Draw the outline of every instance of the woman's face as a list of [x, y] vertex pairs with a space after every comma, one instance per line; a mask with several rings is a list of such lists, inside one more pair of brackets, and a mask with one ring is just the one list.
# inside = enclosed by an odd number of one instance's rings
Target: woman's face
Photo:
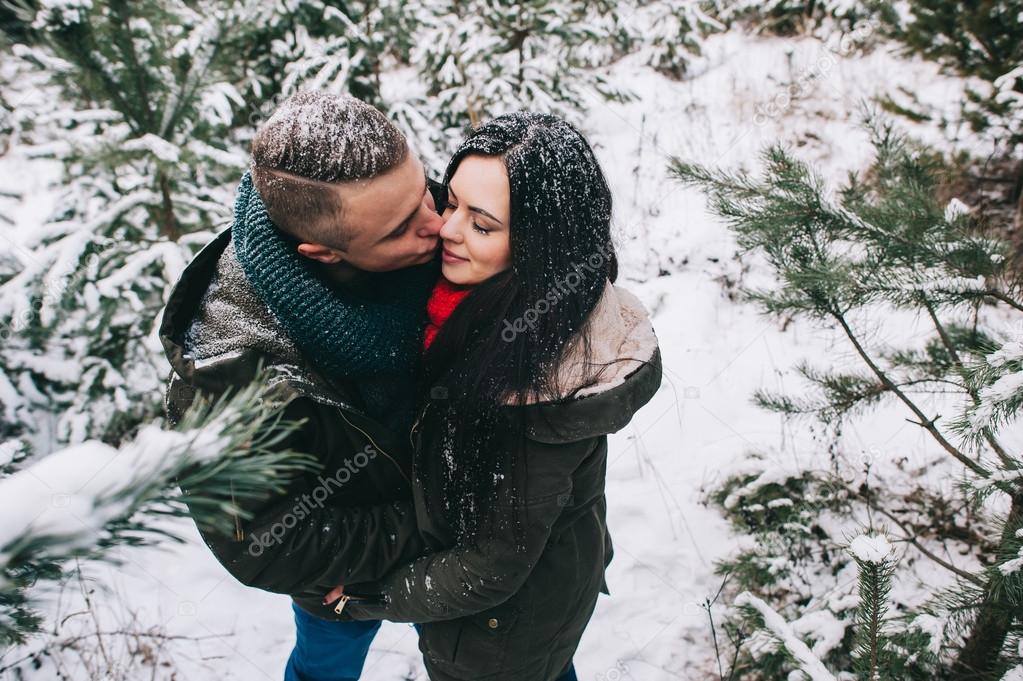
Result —
[[439, 234], [443, 245], [442, 273], [450, 282], [461, 285], [475, 285], [510, 267], [511, 263], [510, 236], [510, 186], [504, 162], [500, 157], [484, 156], [467, 156], [460, 163], [449, 184], [448, 205], [443, 214], [445, 222]]

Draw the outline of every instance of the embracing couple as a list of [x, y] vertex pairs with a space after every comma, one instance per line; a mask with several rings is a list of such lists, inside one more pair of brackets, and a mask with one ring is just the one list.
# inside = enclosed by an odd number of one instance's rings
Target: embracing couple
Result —
[[237, 519], [231, 536], [204, 531], [203, 540], [232, 575], [246, 585], [292, 596], [298, 637], [284, 676], [289, 681], [357, 680], [381, 620], [416, 623], [426, 669], [434, 681], [551, 681], [576, 678], [572, 658], [597, 601], [613, 551], [604, 516], [607, 434], [622, 429], [659, 388], [662, 364], [649, 317], [633, 295], [614, 285], [618, 270], [611, 238], [611, 193], [590, 146], [575, 128], [555, 116], [521, 112], [498, 117], [468, 132], [439, 183], [431, 180], [399, 130], [376, 109], [348, 96], [304, 91], [287, 100], [259, 129], [252, 144], [252, 160], [236, 194], [233, 223], [198, 254], [174, 288], [164, 313], [160, 334], [173, 369], [167, 389], [167, 415], [174, 422], [199, 394], [216, 396], [245, 385], [263, 368], [289, 419], [302, 425], [276, 446], [316, 456], [321, 468], [295, 479], [285, 493], [246, 507], [252, 519]]

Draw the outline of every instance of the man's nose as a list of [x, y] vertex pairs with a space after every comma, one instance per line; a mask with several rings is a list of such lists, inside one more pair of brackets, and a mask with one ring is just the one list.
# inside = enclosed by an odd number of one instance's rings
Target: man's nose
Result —
[[417, 235], [423, 238], [428, 238], [437, 236], [443, 226], [444, 221], [443, 217], [432, 211], [427, 211], [427, 215], [425, 219], [421, 221], [417, 229]]

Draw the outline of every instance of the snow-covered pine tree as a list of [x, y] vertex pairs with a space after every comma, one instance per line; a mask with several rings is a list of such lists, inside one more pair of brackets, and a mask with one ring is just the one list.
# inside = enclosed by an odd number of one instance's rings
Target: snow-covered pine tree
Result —
[[292, 56], [283, 64], [285, 76], [281, 88], [281, 96], [286, 97], [300, 89], [310, 89], [349, 93], [384, 110], [388, 106], [381, 96], [381, 75], [384, 70], [407, 63], [417, 26], [415, 7], [398, 0], [370, 0], [363, 2], [328, 3], [307, 1], [307, 6], [316, 6], [320, 15], [315, 22], [305, 22], [289, 36], [291, 42], [285, 49], [291, 50]]
[[[763, 258], [775, 278], [774, 286], [746, 290], [747, 298], [778, 319], [801, 318], [840, 330], [864, 370], [825, 370], [803, 365], [798, 369], [812, 388], [796, 396], [759, 391], [754, 398], [761, 406], [792, 417], [809, 418], [831, 427], [873, 406], [896, 402], [944, 454], [935, 466], [952, 466], [947, 475], [962, 477], [966, 484], [937, 491], [891, 493], [902, 485], [888, 478], [882, 495], [868, 477], [822, 479], [807, 471], [805, 485], [810, 491], [831, 485], [821, 504], [802, 513], [867, 512], [892, 525], [920, 558], [931, 561], [959, 583], [955, 590], [931, 606], [950, 622], [934, 633], [942, 653], [933, 670], [915, 668], [926, 651], [904, 642], [891, 648], [909, 678], [994, 679], [1020, 661], [1019, 638], [1023, 608], [1023, 571], [1015, 570], [1023, 521], [1023, 459], [999, 440], [998, 427], [1005, 419], [972, 418], [972, 436], [961, 437], [962, 422], [931, 414], [921, 396], [936, 391], [959, 396], [970, 409], [983, 414], [992, 397], [1013, 395], [1003, 406], [1016, 418], [1023, 396], [1014, 395], [1020, 381], [993, 382], [990, 394], [970, 376], [996, 346], [1000, 322], [1023, 311], [1018, 287], [1005, 268], [1010, 245], [989, 235], [958, 201], [944, 206], [936, 199], [943, 169], [939, 155], [915, 147], [887, 125], [871, 125], [877, 155], [871, 168], [832, 195], [818, 174], [777, 146], [764, 153], [764, 177], [715, 170], [676, 160], [672, 170], [681, 181], [705, 189], [713, 211], [727, 221], [743, 250]], [[770, 508], [746, 506], [745, 498], [773, 492], [799, 475], [776, 471], [752, 480], [731, 481], [723, 507], [735, 517], [751, 512], [759, 524], [755, 536], [771, 537], [805, 502], [790, 498], [774, 519]], [[930, 322], [934, 332], [924, 348], [879, 345], [870, 332], [870, 314], [891, 314], [891, 309], [909, 311]], [[800, 556], [804, 563], [836, 559], [830, 552], [835, 543], [820, 523], [798, 544], [813, 553]], [[942, 545], [950, 541], [987, 568], [971, 570], [943, 557]], [[742, 574], [749, 582], [771, 584], [774, 577], [747, 568]], [[774, 592], [784, 605], [803, 597], [775, 586]], [[833, 564], [817, 576], [835, 575], [839, 567]], [[999, 497], [984, 505], [984, 495]], [[756, 554], [745, 559], [757, 566]]]
[[652, 2], [639, 2], [635, 9], [633, 25], [637, 30], [636, 41], [645, 48], [648, 54], [647, 63], [659, 73], [676, 80], [680, 80], [689, 72], [691, 60], [703, 54], [703, 39], [708, 35], [725, 29], [724, 24], [710, 14], [700, 0], [688, 0], [684, 2], [663, 2], [656, 0]]
[[[173, 432], [150, 423], [117, 449], [93, 439], [54, 452], [34, 464], [0, 480], [0, 515], [5, 519], [0, 534], [0, 648], [24, 642], [25, 638], [39, 631], [42, 620], [34, 608], [34, 592], [64, 577], [67, 566], [77, 560], [113, 560], [110, 551], [113, 547], [138, 546], [161, 540], [181, 540], [157, 522], [160, 518], [189, 516], [202, 527], [229, 533], [235, 530], [236, 518], [246, 518], [245, 502], [283, 491], [293, 474], [316, 467], [313, 457], [280, 449], [279, 443], [296, 425], [281, 421], [279, 407], [264, 386], [266, 377], [258, 377], [249, 387], [210, 403], [200, 399], [186, 414]], [[16, 454], [5, 442], [0, 445], [0, 457]]]
[[244, 12], [247, 25], [241, 30], [224, 33], [221, 43], [223, 52], [238, 56], [236, 73], [233, 77], [227, 76], [225, 80], [234, 84], [244, 104], [223, 112], [233, 117], [232, 129], [242, 143], [249, 142], [260, 122], [270, 116], [284, 98], [281, 93], [288, 66], [302, 59], [306, 54], [322, 51], [316, 42], [334, 34], [338, 27], [323, 18], [330, 7], [339, 3], [320, 0], [288, 0], [288, 2], [246, 2]]
[[857, 563], [859, 595], [854, 628], [855, 638], [855, 667], [859, 678], [868, 681], [903, 678], [893, 667], [892, 654], [886, 636], [886, 618], [896, 562], [893, 548], [883, 534], [862, 534], [851, 541], [849, 551]]
[[387, 104], [381, 97], [381, 76], [384, 71], [407, 63], [417, 24], [414, 4], [392, 0], [367, 0], [363, 2], [340, 2], [336, 0], [292, 0], [287, 3], [253, 3], [249, 10], [250, 30], [234, 33], [228, 42], [230, 50], [247, 56], [239, 88], [248, 106], [246, 110], [238, 110], [237, 126], [245, 116], [248, 124], [242, 131], [253, 132], [261, 119], [268, 117], [281, 101], [300, 89], [313, 89], [349, 93], [386, 111]]
[[[833, 681], [837, 678], [854, 678], [860, 681], [882, 681], [914, 678], [913, 669], [903, 668], [900, 663], [908, 659], [907, 655], [892, 655], [888, 631], [887, 614], [894, 573], [897, 563], [894, 548], [884, 534], [864, 533], [851, 540], [847, 550], [857, 564], [858, 597], [853, 628], [855, 647], [853, 664], [856, 674], [848, 672], [833, 674], [821, 658], [820, 646], [809, 647], [800, 634], [806, 631], [807, 622], [788, 622], [764, 600], [747, 591], [740, 593], [735, 601], [747, 623], [754, 627], [751, 644], [773, 649], [773, 658], [786, 660], [801, 673], [799, 679], [807, 676], [813, 681]], [[829, 635], [825, 632], [813, 631], [814, 635], [825, 641]], [[737, 666], [730, 670], [730, 679], [740, 671]]]
[[[12, 99], [11, 83], [19, 78], [18, 67], [9, 60], [0, 61], [0, 157], [6, 156], [13, 142], [16, 124], [14, 115], [16, 99]], [[23, 37], [27, 29], [27, 16], [23, 8], [7, 5], [0, 1], [0, 52], [9, 53], [13, 42]], [[19, 193], [9, 189], [6, 182], [0, 182], [0, 229], [13, 225], [13, 207], [22, 198]], [[5, 271], [7, 263], [13, 266], [13, 260], [0, 253], [0, 282], [12, 274]]]
[[809, 33], [826, 24], [832, 23], [841, 30], [849, 31], [859, 22], [870, 17], [879, 11], [892, 11], [888, 4], [862, 0], [720, 0], [712, 5], [714, 15], [728, 25], [737, 24], [749, 26], [760, 32], [776, 35], [791, 35]]
[[[24, 40], [30, 29], [31, 20], [36, 10], [35, 0], [0, 0], [0, 35], [16, 40]], [[4, 38], [0, 37], [0, 43], [5, 42]]]
[[0, 401], [4, 416], [1, 436], [25, 436], [45, 452], [56, 442], [73, 443], [92, 438], [114, 443], [158, 412], [164, 368], [154, 324], [166, 292], [196, 248], [230, 217], [232, 191], [246, 156], [232, 141], [233, 111], [244, 103], [235, 84], [244, 80], [247, 54], [252, 49], [238, 36], [252, 29], [253, 5], [226, 1], [178, 2], [96, 0], [92, 2], [44, 2], [33, 20], [31, 41], [13, 46], [15, 54], [36, 68], [59, 107], [19, 112], [21, 145], [11, 151], [27, 158], [52, 157], [63, 162], [56, 213], [33, 234], [16, 234], [18, 270], [0, 285]]
[[[952, 73], [977, 79], [978, 83], [967, 88], [962, 114], [974, 130], [983, 134], [1002, 153], [1016, 161], [1015, 177], [1010, 177], [1012, 198], [1017, 202], [1015, 228], [1017, 235], [1023, 233], [1023, 0], [993, 0], [969, 4], [968, 8], [946, 0], [913, 0], [906, 4], [907, 14], [889, 14], [887, 24], [891, 35], [904, 44], [907, 51], [934, 60]], [[912, 104], [905, 104], [912, 114]]]
[[427, 98], [408, 104], [419, 109], [423, 118], [437, 122], [428, 144], [444, 155], [461, 139], [465, 127], [512, 110], [526, 109], [556, 113], [578, 123], [591, 95], [620, 100], [629, 94], [612, 86], [600, 69], [615, 54], [618, 32], [615, 3], [604, 0], [585, 2], [577, 0], [534, 0], [516, 3], [475, 0], [421, 0], [417, 5], [422, 24], [410, 61], [418, 66], [418, 76], [425, 85]]
[[[302, 0], [283, 13], [278, 5], [265, 5], [260, 24], [266, 27], [265, 39], [271, 47], [261, 58], [260, 73], [265, 74], [266, 87], [261, 88], [261, 105], [249, 116], [250, 130], [254, 131], [260, 119], [268, 117], [281, 101], [299, 90], [309, 89], [351, 94], [374, 105], [384, 112], [403, 130], [434, 172], [441, 172], [447, 159], [432, 146], [440, 137], [440, 123], [434, 119], [434, 109], [425, 105], [422, 94], [425, 88], [413, 81], [418, 77], [409, 65], [412, 47], [425, 39], [420, 34], [429, 9], [422, 0], [368, 0], [360, 2]], [[403, 69], [408, 77], [397, 87], [386, 88], [384, 74]], [[260, 102], [260, 97], [253, 96], [251, 101]]]

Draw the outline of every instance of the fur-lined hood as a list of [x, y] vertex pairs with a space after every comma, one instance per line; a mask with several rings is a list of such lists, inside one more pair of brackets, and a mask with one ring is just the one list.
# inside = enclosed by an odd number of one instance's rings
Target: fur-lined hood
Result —
[[662, 371], [658, 342], [648, 315], [641, 302], [629, 291], [608, 282], [600, 299], [575, 340], [566, 347], [556, 376], [561, 399], [554, 401], [531, 400], [524, 408], [529, 416], [528, 431], [531, 438], [543, 442], [555, 443], [579, 440], [618, 431], [629, 422], [636, 411], [650, 400], [660, 386]]

